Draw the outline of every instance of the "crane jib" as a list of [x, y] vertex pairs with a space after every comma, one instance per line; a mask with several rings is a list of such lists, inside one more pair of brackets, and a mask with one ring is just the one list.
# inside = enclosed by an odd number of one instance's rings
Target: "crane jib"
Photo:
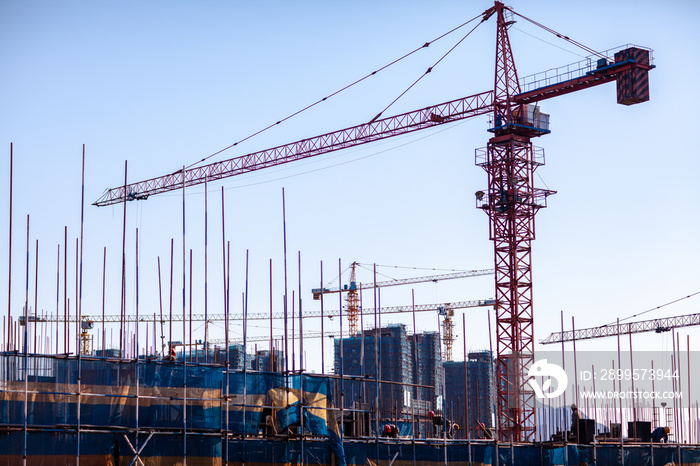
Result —
[[143, 200], [155, 194], [192, 186], [237, 175], [368, 143], [488, 113], [492, 110], [492, 91], [482, 93], [455, 100], [348, 128], [219, 162], [175, 172], [168, 175], [110, 189], [92, 205], [104, 206], [132, 200]]

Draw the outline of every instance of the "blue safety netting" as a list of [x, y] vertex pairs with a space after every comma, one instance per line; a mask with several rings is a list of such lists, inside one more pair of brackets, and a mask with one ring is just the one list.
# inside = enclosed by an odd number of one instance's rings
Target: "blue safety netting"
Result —
[[290, 428], [303, 429], [304, 433], [329, 438], [331, 451], [336, 455], [339, 466], [343, 466], [345, 461], [340, 429], [337, 423], [332, 398], [331, 379], [324, 376], [254, 372], [227, 371], [226, 367], [144, 360], [134, 361], [95, 359], [56, 358], [3, 354], [0, 358], [0, 425], [22, 427], [26, 421], [28, 428], [84, 428], [167, 429], [207, 431], [217, 433], [227, 430], [235, 435], [258, 435], [265, 426], [262, 412], [274, 413], [278, 430], [283, 432]]

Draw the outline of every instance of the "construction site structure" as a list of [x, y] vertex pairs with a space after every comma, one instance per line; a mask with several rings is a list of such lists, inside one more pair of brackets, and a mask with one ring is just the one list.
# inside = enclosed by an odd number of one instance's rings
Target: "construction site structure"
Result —
[[80, 336], [81, 348], [80, 353], [83, 355], [88, 355], [92, 353], [92, 337], [88, 331], [94, 328], [94, 324], [90, 319], [86, 319], [81, 321], [81, 328], [82, 330]]
[[[343, 407], [349, 409], [365, 406], [377, 413], [376, 417], [382, 422], [386, 421], [398, 426], [403, 433], [408, 431], [410, 424], [419, 437], [429, 436], [433, 431], [430, 427], [429, 412], [442, 411], [442, 372], [439, 332], [425, 332], [409, 334], [404, 324], [393, 324], [378, 329], [366, 330], [361, 334], [334, 340], [334, 373], [342, 377]], [[382, 384], [374, 384], [371, 380], [381, 380]]]
[[[536, 427], [534, 394], [527, 382], [528, 369], [533, 362], [534, 342], [534, 315], [532, 303], [532, 271], [531, 242], [535, 239], [534, 217], [554, 191], [535, 188], [533, 175], [536, 168], [544, 163], [544, 152], [534, 148], [530, 139], [549, 133], [549, 117], [540, 111], [538, 102], [613, 81], [617, 82], [617, 103], [631, 105], [649, 100], [648, 71], [654, 68], [651, 50], [631, 45], [611, 52], [598, 52], [537, 23], [497, 1], [482, 14], [482, 23], [496, 16], [496, 64], [493, 90], [383, 119], [380, 114], [367, 123], [220, 162], [188, 168], [163, 176], [107, 190], [94, 205], [101, 206], [147, 198], [152, 195], [188, 187], [364, 144], [480, 115], [491, 114], [493, 126], [488, 130], [493, 134], [486, 148], [476, 150], [476, 163], [488, 173], [488, 188], [476, 193], [477, 207], [489, 215], [490, 237], [494, 244], [496, 298], [498, 305], [496, 317], [498, 436], [505, 441], [533, 441]], [[569, 66], [554, 74], [536, 75], [520, 84], [507, 30], [517, 17], [529, 21], [562, 39], [593, 54], [577, 66]]]
[[494, 427], [494, 409], [495, 405], [494, 380], [494, 370], [495, 360], [491, 352], [486, 350], [475, 352], [469, 352], [463, 361], [443, 361], [445, 388], [445, 411], [448, 418], [459, 425], [460, 429], [456, 434], [456, 438], [486, 438], [483, 430], [478, 427], [481, 423], [491, 433]]
[[479, 276], [490, 275], [494, 273], [494, 269], [464, 271], [445, 274], [391, 280], [367, 284], [358, 283], [356, 277], [356, 268], [362, 264], [353, 261], [350, 265], [350, 277], [349, 284], [342, 285], [337, 288], [327, 288], [325, 287], [312, 289], [313, 299], [320, 300], [322, 295], [334, 293], [347, 293], [346, 300], [346, 311], [351, 336], [358, 333], [358, 322], [360, 314], [362, 313], [360, 305], [361, 301], [359, 294], [360, 290], [430, 282], [437, 282], [441, 280], [447, 280]]
[[[377, 411], [379, 418], [388, 418], [403, 417], [410, 405], [410, 396], [407, 388], [412, 382], [413, 367], [409, 342], [405, 325], [397, 324], [382, 328], [366, 330], [360, 335], [347, 338], [334, 339], [334, 373], [349, 378], [342, 382], [342, 405], [348, 409], [356, 402], [371, 404]], [[352, 381], [353, 376], [361, 379], [368, 377], [375, 379], [396, 382], [391, 387], [376, 387]]]
[[442, 338], [445, 348], [445, 360], [451, 361], [453, 356], [452, 352], [455, 338], [453, 331], [455, 325], [452, 319], [454, 316], [454, 309], [450, 307], [438, 307], [438, 314], [443, 317], [442, 328]]
[[[76, 315], [65, 316], [54, 314], [45, 314], [35, 319], [29, 318], [30, 324], [37, 323], [58, 323], [82, 321], [88, 320], [93, 323], [113, 323], [126, 322], [158, 323], [190, 321], [194, 322], [209, 321], [243, 320], [243, 313], [219, 314], [195, 314], [186, 316], [173, 314], [172, 318], [161, 317], [153, 314], [136, 316], [129, 314], [124, 316], [116, 315], [95, 315], [83, 316], [79, 319]], [[494, 298], [451, 302], [428, 304], [389, 306], [377, 309], [373, 308], [362, 308], [362, 315], [371, 315], [376, 312], [384, 314], [419, 312], [435, 312], [441, 308], [463, 309], [481, 307], [493, 307], [496, 303]], [[337, 309], [325, 309], [323, 315], [320, 311], [304, 310], [301, 318], [328, 318], [339, 317], [342, 313]], [[281, 311], [269, 313], [246, 313], [246, 320], [275, 320], [284, 319], [284, 313]], [[20, 319], [21, 325], [24, 325], [24, 320]]]

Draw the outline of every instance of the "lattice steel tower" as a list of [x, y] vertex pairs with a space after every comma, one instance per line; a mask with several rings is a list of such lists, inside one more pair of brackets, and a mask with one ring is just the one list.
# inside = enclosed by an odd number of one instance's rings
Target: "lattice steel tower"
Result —
[[505, 16], [503, 4], [496, 2], [497, 26], [496, 68], [494, 90], [493, 126], [489, 131], [494, 133], [487, 146], [476, 151], [476, 163], [488, 173], [488, 189], [477, 193], [477, 206], [490, 216], [490, 239], [494, 242], [495, 266], [497, 356], [496, 367], [497, 426], [501, 441], [533, 441], [535, 433], [535, 396], [527, 381], [526, 375], [533, 360], [534, 346], [531, 263], [531, 241], [535, 238], [534, 218], [537, 211], [546, 206], [546, 197], [553, 192], [533, 188], [533, 175], [536, 168], [544, 163], [543, 150], [533, 148], [530, 138], [547, 133], [548, 116], [539, 113], [536, 108], [514, 102], [513, 97], [521, 93], [507, 30], [511, 23]]

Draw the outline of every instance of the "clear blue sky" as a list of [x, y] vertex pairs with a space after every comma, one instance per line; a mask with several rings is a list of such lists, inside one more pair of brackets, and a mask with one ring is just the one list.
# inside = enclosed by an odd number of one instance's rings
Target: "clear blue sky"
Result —
[[[14, 142], [12, 316], [19, 317], [25, 299], [26, 215], [30, 214], [30, 306], [34, 300], [34, 245], [39, 240], [38, 309], [55, 313], [57, 248], [68, 225], [69, 296], [74, 307], [75, 239], [80, 233], [81, 147], [86, 144], [85, 220], [83, 314], [102, 313], [102, 250], [107, 247], [107, 314], [118, 314], [123, 208], [90, 206], [106, 188], [122, 184], [127, 159], [130, 182], [167, 174], [221, 149], [331, 93], [486, 10], [492, 3], [455, 1], [423, 2], [143, 2], [5, 1], [0, 4], [4, 25], [0, 33], [0, 143], [2, 147], [0, 206], [0, 315], [7, 316], [9, 147]], [[594, 326], [632, 315], [700, 291], [700, 210], [696, 202], [700, 164], [692, 138], [700, 96], [693, 89], [699, 73], [697, 19], [700, 7], [695, 1], [532, 2], [510, 1], [515, 10], [599, 51], [631, 43], [654, 48], [657, 68], [650, 73], [651, 101], [631, 108], [616, 104], [614, 83], [544, 102], [541, 111], [551, 114], [551, 134], [534, 142], [545, 149], [547, 164], [538, 170], [540, 185], [559, 192], [538, 215], [533, 254], [536, 339], [558, 330], [561, 310], [569, 327], [574, 314], [577, 327]], [[274, 307], [282, 309], [282, 187], [286, 188], [289, 289], [298, 289], [297, 250], [302, 254], [302, 291], [305, 309], [317, 310], [308, 289], [318, 286], [321, 260], [326, 283], [351, 262], [447, 269], [481, 269], [493, 267], [492, 245], [488, 239], [488, 217], [474, 207], [474, 192], [486, 186], [486, 173], [474, 164], [474, 150], [487, 145], [486, 117], [212, 184], [209, 199], [209, 312], [221, 313], [221, 185], [226, 189], [226, 235], [232, 246], [232, 312], [241, 312], [246, 250], [250, 251], [249, 312], [267, 312], [269, 258], [274, 262]], [[368, 121], [393, 100], [458, 40], [453, 34], [409, 60], [212, 160], [219, 160]], [[175, 241], [174, 312], [182, 313], [182, 215], [180, 192], [127, 205], [128, 313], [135, 313], [134, 229], [139, 228], [141, 257], [139, 308], [142, 315], [158, 312], [157, 257], [161, 257], [165, 306], [167, 313], [170, 237]], [[493, 85], [495, 20], [483, 25], [387, 113], [398, 113], [491, 89]], [[518, 72], [522, 76], [582, 60], [584, 53], [520, 19], [510, 31]], [[202, 188], [188, 190], [186, 248], [194, 254], [194, 312], [203, 312], [204, 198]], [[491, 298], [494, 294], [490, 277], [415, 286], [417, 304]], [[467, 345], [472, 348], [488, 347], [485, 309], [467, 310]], [[649, 318], [698, 312], [697, 296], [639, 318]], [[392, 288], [382, 294], [382, 306], [411, 304], [411, 288]], [[634, 340], [650, 349], [669, 347], [669, 336], [647, 335]], [[319, 340], [306, 341], [308, 364], [320, 369]], [[419, 330], [435, 330], [437, 319], [432, 313], [419, 318]], [[462, 311], [458, 311], [456, 355], [462, 357]], [[394, 278], [432, 272], [381, 269]], [[267, 323], [251, 323], [250, 334], [267, 333]], [[327, 300], [327, 308], [338, 309], [337, 295]], [[330, 367], [330, 343], [326, 343], [326, 368]], [[410, 318], [391, 317], [389, 321], [410, 323]], [[220, 327], [212, 327], [212, 337], [222, 337]], [[337, 319], [327, 322], [326, 330], [337, 328]], [[204, 338], [198, 323], [195, 338]]]

